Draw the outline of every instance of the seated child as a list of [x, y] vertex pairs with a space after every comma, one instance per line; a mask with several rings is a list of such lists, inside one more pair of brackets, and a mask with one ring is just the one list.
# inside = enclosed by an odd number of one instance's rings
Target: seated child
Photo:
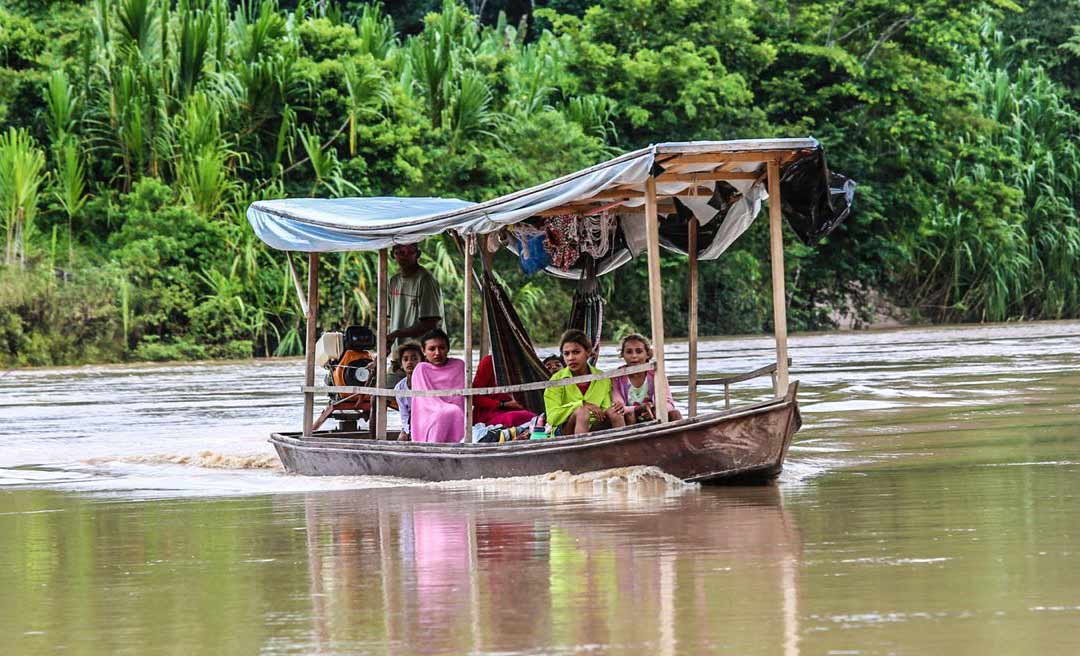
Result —
[[[545, 407], [548, 424], [559, 429], [561, 434], [583, 434], [595, 429], [607, 427], [620, 427], [624, 425], [623, 405], [612, 403], [611, 380], [603, 379], [589, 383], [575, 384], [549, 388], [544, 393]], [[580, 330], [572, 329], [564, 332], [560, 340], [560, 350], [567, 365], [552, 376], [551, 381], [602, 372], [588, 363], [593, 348], [590, 339]]]
[[[612, 378], [612, 403], [622, 405], [626, 424], [632, 424], [639, 420], [645, 421], [655, 419], [655, 392], [654, 387], [655, 371], [647, 371]], [[650, 342], [641, 334], [629, 334], [622, 339], [620, 346], [620, 355], [626, 363], [623, 367], [644, 364], [651, 361], [653, 355]], [[669, 421], [681, 420], [682, 416], [676, 407], [669, 386], [665, 406]]]
[[[417, 342], [403, 342], [397, 349], [396, 358], [400, 364], [405, 375], [393, 388], [397, 391], [403, 391], [411, 389], [412, 374], [416, 367], [422, 360], [421, 347]], [[411, 432], [410, 422], [412, 401], [411, 397], [400, 396], [396, 397], [401, 423], [401, 428], [398, 439], [402, 441], [409, 441]]]
[[547, 371], [549, 376], [554, 374], [564, 367], [564, 364], [560, 356], [556, 354], [550, 354], [542, 360], [542, 364]]

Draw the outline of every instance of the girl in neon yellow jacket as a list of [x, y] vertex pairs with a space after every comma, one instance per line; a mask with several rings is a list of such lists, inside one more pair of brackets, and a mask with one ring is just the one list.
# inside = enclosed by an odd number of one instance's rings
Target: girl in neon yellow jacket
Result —
[[[559, 427], [561, 435], [583, 434], [595, 429], [625, 426], [622, 402], [613, 403], [611, 396], [612, 385], [609, 378], [580, 384], [573, 384], [545, 389], [544, 397], [547, 421], [550, 426]], [[566, 366], [552, 376], [551, 381], [584, 375], [602, 373], [599, 369], [591, 366], [588, 361], [593, 348], [587, 336], [580, 330], [573, 329], [565, 331], [560, 340], [560, 347]]]

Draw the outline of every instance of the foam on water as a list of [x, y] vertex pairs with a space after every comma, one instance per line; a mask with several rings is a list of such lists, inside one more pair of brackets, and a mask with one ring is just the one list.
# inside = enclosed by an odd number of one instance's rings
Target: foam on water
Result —
[[218, 453], [211, 451], [203, 451], [194, 455], [161, 454], [155, 455], [127, 456], [116, 458], [101, 457], [89, 459], [83, 462], [90, 465], [98, 465], [111, 462], [118, 462], [140, 464], [166, 464], [183, 465], [214, 469], [232, 469], [236, 470], [255, 469], [266, 469], [285, 472], [281, 462], [275, 455], [239, 455]]
[[546, 497], [570, 494], [616, 491], [623, 491], [633, 494], [677, 493], [697, 489], [699, 484], [685, 481], [669, 474], [654, 466], [634, 466], [608, 469], [578, 474], [572, 474], [562, 470], [534, 476], [466, 480], [431, 483], [429, 487], [453, 489], [469, 489], [492, 492], [512, 492], [516, 495]]

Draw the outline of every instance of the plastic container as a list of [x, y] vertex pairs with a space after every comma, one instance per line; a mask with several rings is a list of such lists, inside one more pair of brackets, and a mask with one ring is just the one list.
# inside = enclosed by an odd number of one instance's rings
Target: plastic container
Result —
[[330, 362], [339, 360], [344, 352], [344, 343], [343, 334], [339, 332], [327, 332], [322, 334], [316, 344], [315, 351], [315, 362], [317, 367], [326, 367]]
[[539, 415], [534, 420], [530, 435], [530, 439], [546, 439], [548, 436], [544, 415]]

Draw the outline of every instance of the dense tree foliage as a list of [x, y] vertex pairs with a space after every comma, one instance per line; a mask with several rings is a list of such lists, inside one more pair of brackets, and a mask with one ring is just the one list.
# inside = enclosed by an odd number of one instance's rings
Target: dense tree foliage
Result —
[[[252, 200], [284, 196], [437, 195], [479, 200], [535, 184], [655, 141], [813, 135], [826, 144], [831, 166], [860, 181], [856, 209], [846, 224], [813, 248], [786, 240], [793, 328], [827, 328], [843, 315], [864, 323], [884, 305], [917, 320], [980, 321], [1080, 316], [1080, 112], [1080, 2], [817, 0], [671, 0], [397, 2], [382, 6], [351, 0], [43, 0], [0, 7], [0, 208], [5, 238], [0, 275], [0, 360], [19, 364], [291, 354], [300, 352], [301, 319], [285, 255], [262, 247], [247, 225], [243, 211]], [[721, 260], [703, 264], [703, 333], [752, 332], [770, 328], [767, 239], [760, 221]], [[374, 262], [370, 253], [324, 258], [322, 324], [371, 321]], [[573, 288], [564, 283], [524, 275], [508, 257], [496, 265], [536, 338], [550, 339], [562, 324]], [[642, 261], [604, 283], [612, 332], [644, 327], [637, 312], [647, 295]], [[444, 238], [424, 243], [423, 259], [444, 285], [451, 331], [460, 326], [460, 257], [456, 244]], [[685, 328], [685, 277], [664, 276], [670, 333]], [[685, 260], [670, 256], [662, 266], [680, 272]]]

